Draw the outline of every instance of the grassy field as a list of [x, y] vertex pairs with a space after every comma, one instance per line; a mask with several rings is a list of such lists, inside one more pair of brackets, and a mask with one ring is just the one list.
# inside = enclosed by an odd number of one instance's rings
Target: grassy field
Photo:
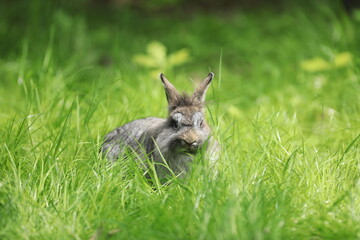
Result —
[[[29, 7], [19, 2], [0, 9], [2, 19], [0, 26], [0, 239], [317, 239], [360, 239], [360, 67], [360, 10], [348, 14], [337, 5], [303, 6], [292, 5], [285, 9], [260, 8], [219, 11], [195, 11], [184, 14], [174, 12], [150, 14], [118, 9], [83, 9], [56, 7], [36, 1]], [[192, 171], [186, 179], [171, 179], [169, 184], [153, 188], [131, 162], [110, 165], [97, 153], [104, 135], [114, 128], [134, 119], [150, 116], [165, 117], [167, 112], [164, 90], [156, 74], [164, 72], [178, 89], [190, 91], [196, 82], [204, 78], [211, 70], [215, 73], [215, 80], [207, 95], [208, 104], [207, 119], [223, 149], [217, 167], [218, 175], [214, 176], [205, 159], [198, 158], [192, 165]], [[136, 61], [136, 56], [154, 60], [147, 63]]]

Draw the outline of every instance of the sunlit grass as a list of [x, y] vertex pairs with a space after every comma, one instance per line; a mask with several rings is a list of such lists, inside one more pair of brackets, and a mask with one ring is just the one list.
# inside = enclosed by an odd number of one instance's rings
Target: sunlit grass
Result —
[[[65, 10], [57, 9], [47, 23], [49, 27], [37, 35], [27, 33], [17, 42], [9, 43], [5, 38], [0, 41], [12, 46], [0, 60], [1, 87], [0, 92], [0, 160], [0, 239], [106, 239], [111, 237], [122, 239], [360, 239], [359, 143], [360, 135], [359, 34], [355, 31], [359, 20], [324, 6], [318, 9], [300, 10], [293, 9], [280, 14], [269, 11], [233, 13], [225, 18], [218, 14], [198, 14], [185, 20], [180, 16], [165, 15], [144, 21], [135, 13], [118, 14], [112, 19], [104, 15], [95, 16], [83, 12], [73, 15]], [[112, 129], [134, 119], [150, 116], [165, 117], [167, 112], [165, 95], [160, 80], [154, 79], [148, 70], [134, 64], [130, 59], [136, 54], [144, 52], [147, 44], [154, 40], [160, 41], [172, 52], [187, 47], [192, 61], [173, 69], [168, 77], [180, 90], [191, 90], [195, 82], [212, 70], [216, 77], [208, 96], [207, 118], [222, 148], [216, 171], [201, 157], [197, 158], [188, 177], [184, 179], [172, 178], [162, 186], [154, 175], [153, 184], [145, 179], [140, 169], [130, 160], [110, 165], [98, 152], [103, 136]], [[351, 54], [352, 58], [345, 66], [317, 70], [308, 72], [300, 67], [302, 62], [318, 57], [330, 62], [343, 51]], [[35, 20], [29, 28], [37, 27]]]

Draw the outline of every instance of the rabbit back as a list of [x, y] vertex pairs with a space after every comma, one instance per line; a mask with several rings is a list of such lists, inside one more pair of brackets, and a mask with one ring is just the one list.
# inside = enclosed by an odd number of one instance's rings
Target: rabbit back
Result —
[[111, 161], [117, 160], [126, 150], [130, 148], [137, 151], [148, 148], [146, 145], [148, 132], [150, 132], [155, 128], [164, 124], [166, 120], [161, 118], [151, 117], [142, 119], [138, 119], [128, 123], [115, 129], [106, 135], [104, 142], [101, 148], [101, 152]]

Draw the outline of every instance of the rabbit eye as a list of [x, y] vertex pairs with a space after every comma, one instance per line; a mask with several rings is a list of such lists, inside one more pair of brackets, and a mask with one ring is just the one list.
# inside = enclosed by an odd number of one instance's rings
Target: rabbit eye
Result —
[[176, 130], [178, 130], [180, 126], [178, 122], [174, 120], [173, 119], [171, 126], [172, 124], [172, 128]]
[[204, 124], [202, 120], [200, 123], [200, 126], [202, 129]]

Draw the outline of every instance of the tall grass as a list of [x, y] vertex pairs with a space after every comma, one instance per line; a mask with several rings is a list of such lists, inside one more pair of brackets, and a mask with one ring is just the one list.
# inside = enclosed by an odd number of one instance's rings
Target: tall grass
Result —
[[[0, 239], [279, 239], [360, 239], [359, 163], [360, 119], [359, 49], [358, 14], [348, 15], [341, 10], [325, 6], [310, 8], [292, 9], [279, 13], [269, 9], [254, 11], [235, 11], [225, 17], [220, 13], [198, 13], [188, 18], [178, 14], [150, 17], [129, 11], [94, 12], [90, 11], [73, 12], [64, 8], [51, 8], [52, 14], [36, 15], [39, 5], [27, 13], [38, 16], [29, 23], [21, 18], [12, 24], [16, 11], [6, 14], [3, 28], [18, 30], [0, 40], [6, 47], [0, 59], [1, 86], [0, 91], [0, 157]], [[193, 163], [192, 170], [186, 179], [170, 179], [167, 184], [155, 186], [145, 179], [140, 170], [132, 161], [120, 161], [111, 165], [97, 153], [104, 135], [114, 128], [131, 120], [148, 116], [166, 117], [166, 101], [160, 81], [150, 77], [147, 70], [131, 62], [132, 55], [145, 51], [146, 44], [154, 39], [162, 42], [171, 51], [186, 47], [190, 50], [192, 61], [174, 70], [173, 76], [167, 76], [180, 90], [192, 89], [190, 78], [199, 80], [211, 70], [215, 72], [216, 78], [208, 97], [207, 118], [222, 148], [216, 171], [200, 156]], [[345, 66], [322, 71], [308, 72], [300, 67], [302, 61], [319, 56], [331, 62], [340, 52], [349, 52], [353, 59]], [[31, 30], [46, 27], [37, 33]], [[17, 35], [22, 29], [25, 35]]]

